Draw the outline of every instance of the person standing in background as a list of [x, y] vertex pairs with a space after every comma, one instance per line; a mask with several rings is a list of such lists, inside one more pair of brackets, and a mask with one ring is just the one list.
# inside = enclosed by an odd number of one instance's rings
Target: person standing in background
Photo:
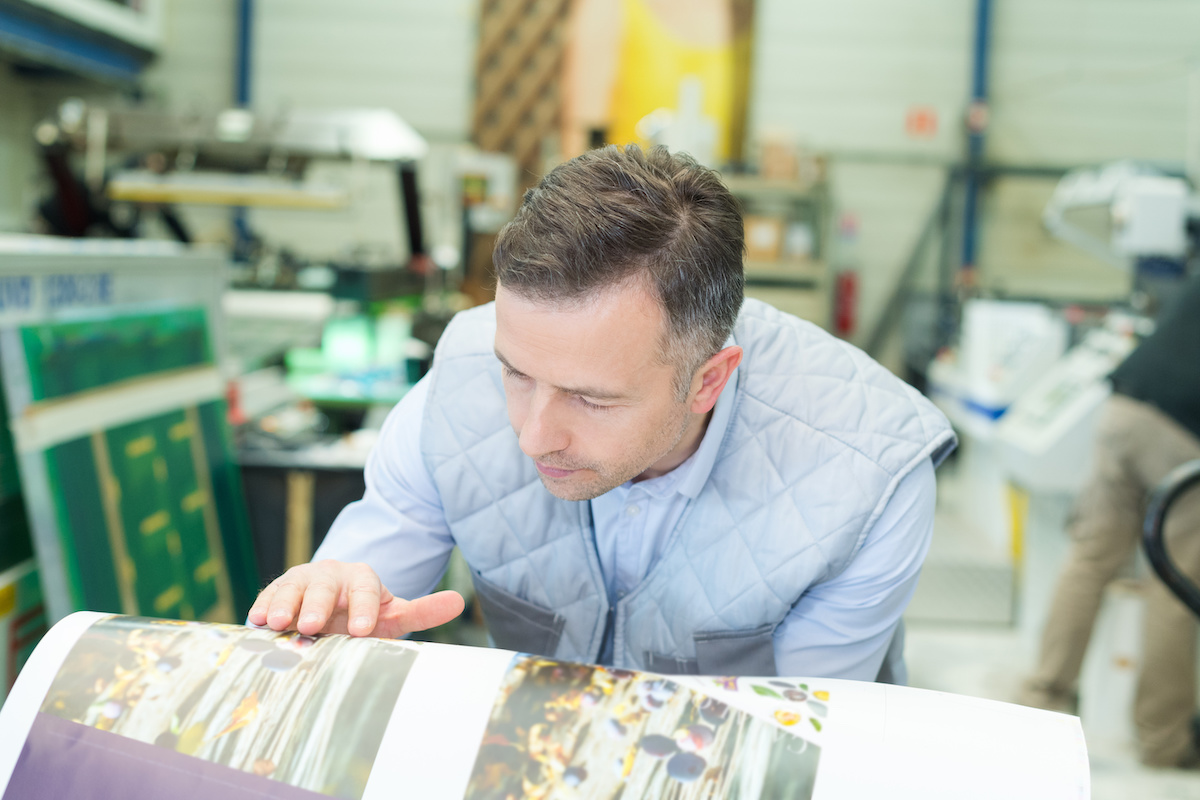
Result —
[[[1019, 700], [1026, 705], [1075, 714], [1079, 674], [1104, 590], [1137, 548], [1150, 492], [1177, 466], [1200, 457], [1200, 275], [1186, 282], [1181, 295], [1152, 334], [1110, 375], [1114, 391], [1103, 410], [1096, 437], [1094, 465], [1069, 521], [1071, 548], [1056, 589], [1043, 634], [1037, 668], [1024, 685]], [[1156, 577], [1146, 587], [1143, 627], [1143, 657], [1136, 690], [1134, 713], [1141, 761], [1148, 766], [1200, 768], [1200, 752], [1191, 726], [1196, 707], [1196, 618]], [[1164, 531], [1167, 546], [1175, 561], [1192, 580], [1200, 579], [1200, 490], [1183, 496], [1173, 507]]]

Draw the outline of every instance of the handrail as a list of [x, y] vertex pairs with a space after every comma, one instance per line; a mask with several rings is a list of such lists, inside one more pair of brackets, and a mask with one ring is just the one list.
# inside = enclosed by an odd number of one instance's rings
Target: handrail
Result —
[[[1172, 504], [1189, 489], [1200, 483], [1200, 458], [1184, 464], [1172, 471], [1156, 488], [1151, 497], [1144, 523], [1143, 544], [1149, 560], [1155, 571], [1172, 592], [1200, 618], [1200, 589], [1185, 575], [1179, 570], [1168, 554], [1163, 537], [1165, 519]], [[1200, 530], [1190, 534], [1200, 536]]]
[[955, 180], [955, 170], [947, 170], [939, 198], [927, 218], [893, 289], [866, 341], [864, 350], [873, 357], [879, 357], [888, 336], [899, 321], [912, 292], [912, 287], [917, 274], [924, 263], [927, 251], [937, 240], [937, 234], [941, 232], [945, 236]]

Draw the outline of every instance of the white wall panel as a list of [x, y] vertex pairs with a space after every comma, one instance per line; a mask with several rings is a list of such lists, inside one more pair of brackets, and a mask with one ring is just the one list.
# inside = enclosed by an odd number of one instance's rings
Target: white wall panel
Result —
[[[1125, 157], [1183, 160], [1188, 71], [1200, 67], [1200, 4], [1194, 0], [1005, 0], [993, 3], [990, 71], [992, 124], [988, 132], [988, 157], [1007, 163], [1079, 164]], [[965, 0], [759, 0], [751, 130], [783, 129], [796, 135], [802, 144], [831, 152], [914, 153], [958, 156], [962, 145], [961, 117], [970, 89], [975, 3]], [[939, 134], [931, 141], [913, 141], [904, 133], [904, 112], [913, 105], [928, 105], [939, 111]]]
[[336, 5], [322, 0], [259, 0], [257, 6], [253, 95], [255, 106], [266, 111], [283, 107], [325, 108], [355, 106], [386, 107], [394, 110], [422, 134], [433, 139], [462, 139], [468, 135], [472, 96], [477, 0], [340, 0]]
[[164, 4], [164, 22], [163, 39], [159, 58], [145, 71], [144, 84], [151, 100], [172, 111], [209, 110], [227, 107], [233, 103], [236, 41], [236, 0], [167, 0]]
[[1074, 165], [1124, 158], [1183, 160], [1187, 106], [1188, 70], [1200, 64], [1200, 3], [1190, 0], [1007, 0], [995, 2], [992, 71], [992, 119], [988, 147], [989, 157], [1003, 162]]
[[27, 83], [17, 80], [4, 65], [0, 63], [0, 231], [29, 231], [29, 213], [32, 209], [36, 179], [40, 167], [34, 156], [32, 134], [35, 121], [34, 103]]
[[[961, 141], [959, 121], [968, 87], [969, 41], [973, 3], [955, 0], [759, 0], [756, 13], [756, 46], [751, 105], [751, 131], [781, 130], [796, 137], [802, 145], [834, 153], [852, 151], [953, 155]], [[931, 106], [939, 115], [938, 134], [931, 140], [913, 140], [905, 133], [905, 116], [910, 106]]]

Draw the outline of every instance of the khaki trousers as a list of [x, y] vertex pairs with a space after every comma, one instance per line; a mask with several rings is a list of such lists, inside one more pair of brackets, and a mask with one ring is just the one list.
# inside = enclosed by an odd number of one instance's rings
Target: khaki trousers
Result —
[[[1099, 424], [1093, 471], [1076, 504], [1069, 526], [1071, 549], [1059, 579], [1044, 631], [1037, 670], [1026, 684], [1022, 703], [1061, 710], [1073, 695], [1104, 589], [1140, 545], [1143, 522], [1150, 492], [1173, 468], [1200, 457], [1200, 440], [1153, 406], [1116, 394], [1108, 400]], [[1146, 589], [1143, 625], [1143, 656], [1136, 689], [1134, 716], [1142, 762], [1153, 766], [1177, 766], [1196, 759], [1190, 724], [1196, 709], [1196, 617], [1154, 575]], [[1200, 491], [1191, 491], [1173, 505], [1164, 530], [1165, 545], [1174, 562], [1193, 580], [1200, 579]]]

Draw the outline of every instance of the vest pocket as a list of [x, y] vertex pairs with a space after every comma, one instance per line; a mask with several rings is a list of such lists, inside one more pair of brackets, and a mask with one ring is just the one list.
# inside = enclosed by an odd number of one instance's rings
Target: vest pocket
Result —
[[721, 631], [695, 633], [694, 638], [697, 655], [697, 663], [700, 674], [710, 675], [757, 676], [773, 676], [777, 674], [773, 642], [774, 624], [769, 623], [750, 630]]
[[677, 658], [648, 651], [645, 654], [645, 667], [646, 671], [662, 674], [673, 675], [696, 675], [701, 673], [696, 659]]
[[489, 633], [496, 647], [526, 653], [551, 657], [555, 654], [565, 623], [565, 617], [521, 598], [499, 587], [477, 574], [472, 574], [473, 580]]

